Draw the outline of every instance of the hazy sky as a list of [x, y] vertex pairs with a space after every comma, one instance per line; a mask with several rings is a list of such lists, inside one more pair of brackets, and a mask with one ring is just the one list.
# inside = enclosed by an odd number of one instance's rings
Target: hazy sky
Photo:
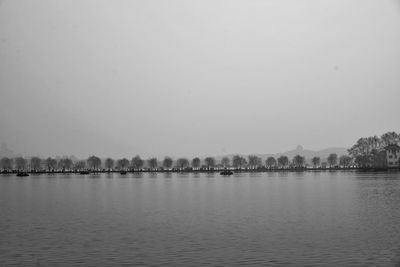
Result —
[[275, 153], [291, 149], [300, 144], [309, 149], [320, 149], [333, 146], [349, 147], [361, 136], [379, 135], [390, 130], [400, 132], [400, 2], [393, 0], [225, 0], [209, 0], [78, 1], [20, 1], [0, 1], [0, 140], [16, 152], [28, 155], [53, 156], [58, 155], [130, 157], [139, 154], [144, 157], [169, 155], [173, 156], [218, 155], [230, 153]]

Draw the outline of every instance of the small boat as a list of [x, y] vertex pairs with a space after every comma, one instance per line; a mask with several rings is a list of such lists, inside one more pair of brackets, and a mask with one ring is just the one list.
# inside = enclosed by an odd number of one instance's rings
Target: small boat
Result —
[[126, 175], [127, 173], [127, 171], [120, 171], [121, 176], [122, 175]]
[[30, 175], [26, 172], [18, 172], [16, 176], [19, 177], [25, 177]]
[[88, 171], [80, 171], [79, 174], [83, 175], [90, 174], [90, 172]]
[[220, 172], [220, 175], [227, 176], [231, 175], [234, 173], [232, 171], [228, 170], [222, 170], [224, 171]]

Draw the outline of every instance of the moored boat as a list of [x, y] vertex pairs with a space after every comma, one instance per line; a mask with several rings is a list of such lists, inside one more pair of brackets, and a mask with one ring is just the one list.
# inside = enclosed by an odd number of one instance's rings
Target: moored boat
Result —
[[234, 173], [232, 171], [228, 170], [222, 170], [224, 171], [220, 172], [220, 175], [227, 176], [231, 175]]
[[25, 177], [30, 175], [26, 172], [18, 172], [16, 176], [19, 177]]

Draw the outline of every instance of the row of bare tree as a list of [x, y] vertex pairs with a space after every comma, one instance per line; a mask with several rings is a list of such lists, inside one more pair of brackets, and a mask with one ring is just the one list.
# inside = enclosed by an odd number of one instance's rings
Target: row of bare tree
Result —
[[[288, 157], [283, 155], [277, 158], [272, 157], [268, 157], [264, 163], [261, 158], [255, 155], [251, 155], [246, 158], [240, 155], [236, 155], [231, 158], [227, 157], [223, 157], [219, 163], [214, 157], [207, 157], [202, 161], [199, 157], [194, 158], [190, 161], [186, 158], [180, 158], [175, 161], [170, 157], [166, 157], [160, 161], [154, 157], [146, 160], [142, 160], [140, 156], [136, 156], [129, 160], [125, 158], [115, 160], [111, 158], [107, 158], [104, 162], [97, 156], [92, 156], [85, 160], [72, 161], [69, 157], [58, 160], [50, 157], [46, 159], [42, 159], [38, 157], [33, 157], [28, 160], [22, 157], [18, 157], [13, 159], [5, 157], [0, 160], [0, 170], [4, 170], [8, 171], [13, 170], [48, 171], [65, 171], [63, 170], [77, 171], [86, 169], [95, 170], [141, 170], [145, 168], [150, 170], [169, 169], [173, 168], [182, 169], [190, 168], [197, 169], [226, 168], [254, 169], [263, 168], [285, 168], [290, 167], [297, 168], [307, 166], [304, 156], [296, 155], [290, 162]], [[386, 159], [384, 148], [392, 144], [396, 144], [400, 143], [400, 135], [395, 132], [388, 132], [379, 137], [375, 136], [363, 138], [360, 138], [348, 151], [350, 155], [342, 155], [339, 159], [337, 154], [330, 154], [327, 159], [327, 162], [321, 162], [320, 157], [313, 157], [311, 160], [313, 167], [318, 167], [322, 165], [348, 167], [354, 165], [361, 167], [380, 166], [384, 166]]]
[[[90, 170], [127, 170], [136, 171], [145, 169], [155, 171], [163, 169], [187, 169], [187, 168], [208, 170], [214, 168], [228, 168], [251, 169], [267, 168], [271, 169], [278, 168], [300, 168], [306, 166], [306, 161], [303, 156], [297, 155], [290, 161], [288, 157], [283, 155], [277, 158], [272, 157], [268, 157], [264, 163], [260, 157], [255, 155], [251, 155], [246, 158], [240, 155], [236, 155], [231, 158], [227, 157], [223, 157], [219, 162], [213, 157], [207, 157], [202, 160], [196, 156], [190, 161], [186, 158], [180, 158], [174, 161], [171, 157], [166, 157], [160, 161], [155, 157], [145, 160], [138, 156], [133, 157], [131, 160], [124, 158], [116, 160], [108, 158], [103, 161], [98, 156], [91, 156], [86, 160], [79, 160], [74, 162], [69, 158], [64, 158], [57, 160], [53, 158], [41, 159], [38, 157], [33, 157], [28, 160], [22, 157], [18, 157], [14, 159], [4, 158], [0, 159], [0, 169], [5, 170], [29, 170], [34, 172], [45, 171], [77, 171], [89, 169]], [[352, 159], [348, 156], [341, 156], [339, 159], [339, 165], [346, 167], [351, 165]], [[330, 154], [327, 160], [330, 167], [334, 166], [338, 164], [338, 156], [335, 154]], [[321, 165], [321, 161], [320, 157], [312, 157], [312, 163], [313, 167], [317, 167]]]

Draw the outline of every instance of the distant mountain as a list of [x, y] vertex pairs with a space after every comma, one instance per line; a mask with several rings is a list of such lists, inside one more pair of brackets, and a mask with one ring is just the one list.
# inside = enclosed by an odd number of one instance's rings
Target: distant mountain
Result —
[[[305, 149], [300, 145], [295, 149], [288, 151], [280, 153], [272, 154], [253, 154], [259, 157], [264, 161], [269, 157], [273, 157], [277, 158], [282, 155], [286, 156], [291, 160], [294, 156], [299, 155], [303, 156], [305, 157], [307, 162], [310, 162], [313, 157], [316, 156], [321, 158], [321, 161], [326, 161], [327, 157], [332, 153], [336, 153], [339, 157], [342, 155], [347, 155], [347, 149], [345, 148], [338, 147], [328, 148], [321, 150], [317, 150], [317, 151]], [[235, 155], [238, 155], [236, 154], [232, 154], [228, 155], [225, 155], [231, 158]], [[246, 157], [249, 155], [240, 155]], [[223, 157], [218, 157], [218, 159], [219, 159]]]

